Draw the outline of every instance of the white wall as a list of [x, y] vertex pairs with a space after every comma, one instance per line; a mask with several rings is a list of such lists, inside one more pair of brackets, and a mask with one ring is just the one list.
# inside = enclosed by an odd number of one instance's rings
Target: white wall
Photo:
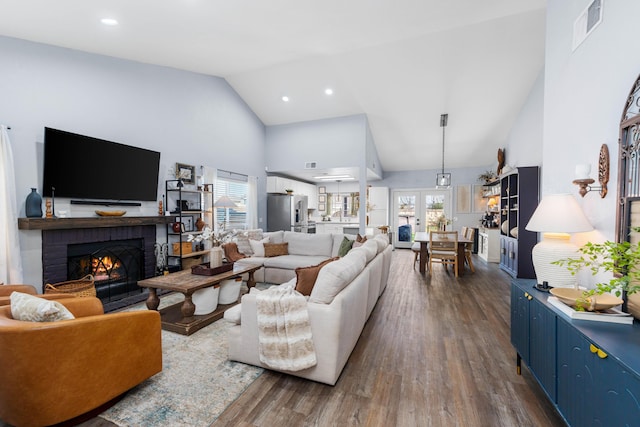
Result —
[[505, 151], [506, 164], [513, 167], [542, 166], [543, 116], [544, 118], [544, 72], [542, 69], [540, 74], [536, 80], [521, 110], [518, 115], [508, 136]]
[[[24, 201], [31, 187], [37, 187], [42, 195], [42, 150], [44, 127], [47, 126], [140, 147], [161, 151], [159, 200], [163, 192], [168, 168], [177, 162], [195, 165], [205, 165], [259, 177], [259, 216], [265, 218], [266, 178], [264, 170], [265, 127], [224, 79], [40, 44], [0, 36], [0, 55], [2, 62], [0, 69], [0, 123], [11, 126], [9, 133], [15, 161], [17, 201], [20, 208], [19, 216], [24, 216]], [[24, 281], [38, 286], [42, 283], [40, 231], [21, 231], [22, 260], [25, 271]], [[131, 209], [131, 214], [154, 215], [157, 211], [157, 203], [147, 202], [140, 210]], [[66, 201], [56, 199], [56, 209], [62, 209]]]
[[597, 162], [601, 144], [607, 143], [611, 156], [610, 190], [608, 196], [603, 200], [594, 192], [579, 200], [587, 216], [598, 231], [576, 237], [577, 243], [587, 240], [615, 239], [616, 185], [618, 174], [618, 143], [620, 119], [628, 94], [640, 70], [640, 56], [633, 53], [638, 31], [633, 24], [633, 17], [640, 15], [640, 3], [636, 0], [605, 0], [602, 22], [574, 53], [571, 49], [573, 25], [574, 20], [588, 4], [589, 0], [569, 1], [552, 0], [548, 2], [545, 79], [542, 194], [569, 192], [577, 195], [577, 187], [572, 184], [576, 164], [588, 163], [592, 164], [592, 178], [597, 178]]
[[305, 162], [316, 161], [318, 169], [341, 167], [359, 167], [365, 160], [367, 119], [364, 115], [342, 117], [282, 125], [269, 126], [266, 130], [266, 165], [269, 172], [283, 172], [304, 169]]

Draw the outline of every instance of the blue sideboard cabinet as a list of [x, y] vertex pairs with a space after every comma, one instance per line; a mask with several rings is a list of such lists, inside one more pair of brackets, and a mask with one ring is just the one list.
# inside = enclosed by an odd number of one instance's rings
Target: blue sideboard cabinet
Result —
[[511, 289], [511, 341], [517, 352], [517, 373], [523, 360], [547, 395], [570, 426], [640, 426], [640, 325], [636, 320], [633, 325], [615, 324], [570, 319], [547, 302], [549, 295], [534, 289], [535, 280], [513, 279]]

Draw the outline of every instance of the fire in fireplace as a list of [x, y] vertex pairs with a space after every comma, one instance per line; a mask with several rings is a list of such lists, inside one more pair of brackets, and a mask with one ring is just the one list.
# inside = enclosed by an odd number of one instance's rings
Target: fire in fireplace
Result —
[[143, 292], [136, 282], [144, 277], [144, 239], [129, 239], [124, 240], [72, 244], [67, 246], [67, 260], [68, 276], [70, 280], [81, 278], [90, 273], [94, 276], [97, 296], [104, 302], [110, 302]]

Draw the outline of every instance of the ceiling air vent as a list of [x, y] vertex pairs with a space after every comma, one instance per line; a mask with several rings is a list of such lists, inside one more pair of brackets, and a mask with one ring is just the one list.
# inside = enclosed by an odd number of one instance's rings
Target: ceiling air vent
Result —
[[305, 165], [305, 169], [316, 169], [317, 167], [317, 162], [306, 162]]
[[586, 39], [602, 20], [603, 0], [593, 0], [583, 11], [578, 17], [574, 23], [573, 40], [572, 50], [575, 50]]

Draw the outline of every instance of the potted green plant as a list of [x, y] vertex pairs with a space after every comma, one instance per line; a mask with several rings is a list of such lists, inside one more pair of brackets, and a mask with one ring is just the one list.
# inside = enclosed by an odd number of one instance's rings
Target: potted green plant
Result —
[[[591, 296], [610, 292], [624, 300], [623, 311], [626, 311], [627, 296], [640, 291], [640, 243], [633, 245], [629, 241], [618, 242], [606, 241], [602, 243], [593, 243], [589, 242], [579, 249], [580, 256], [576, 258], [568, 258], [555, 261], [552, 264], [566, 267], [574, 276], [581, 268], [589, 268], [594, 276], [600, 272], [610, 272], [614, 275], [608, 282], [596, 283], [595, 288], [582, 292], [585, 300]], [[632, 232], [640, 232], [640, 227], [632, 227]]]

